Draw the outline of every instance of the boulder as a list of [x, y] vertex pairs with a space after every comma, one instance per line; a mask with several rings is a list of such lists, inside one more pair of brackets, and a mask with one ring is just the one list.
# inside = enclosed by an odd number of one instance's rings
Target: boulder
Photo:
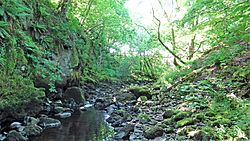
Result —
[[24, 131], [27, 136], [36, 136], [40, 135], [43, 130], [41, 127], [35, 124], [31, 124], [27, 126], [24, 128]]
[[145, 86], [134, 86], [130, 88], [129, 91], [135, 95], [136, 99], [137, 99], [141, 96], [145, 96], [149, 99], [153, 98], [152, 97], [151, 92], [149, 88]]
[[7, 136], [6, 140], [9, 141], [26, 141], [29, 139], [25, 137], [21, 134], [21, 133], [14, 130], [11, 130], [7, 135]]
[[176, 113], [172, 110], [169, 109], [165, 111], [163, 115], [163, 117], [164, 119], [169, 118], [170, 118]]
[[122, 93], [116, 96], [117, 101], [122, 102], [128, 102], [134, 100], [136, 100], [136, 98], [134, 94], [130, 93]]
[[162, 136], [164, 131], [163, 128], [162, 128], [158, 126], [152, 126], [150, 127], [144, 131], [144, 136], [148, 139], [153, 139], [157, 137]]
[[16, 129], [20, 128], [22, 124], [19, 122], [14, 122], [10, 124], [10, 128], [15, 129]]
[[38, 119], [40, 120], [38, 124], [38, 125], [45, 128], [56, 128], [61, 126], [61, 122], [59, 120], [47, 117], [42, 117]]
[[61, 118], [67, 118], [71, 116], [72, 115], [71, 112], [63, 112], [61, 113], [55, 114], [55, 116], [59, 116]]
[[78, 104], [84, 104], [85, 102], [85, 98], [84, 93], [82, 89], [78, 87], [70, 87], [65, 91], [66, 92], [62, 94], [63, 99], [68, 100], [72, 99], [70, 98], [74, 99], [74, 101]]
[[115, 139], [119, 140], [124, 139], [124, 140], [128, 140], [130, 135], [131, 134], [129, 133], [134, 131], [134, 124], [128, 124], [126, 125], [120, 129], [116, 135], [115, 134]]
[[27, 116], [24, 118], [24, 122], [26, 126], [27, 125], [38, 124], [39, 120], [39, 119], [33, 117]]

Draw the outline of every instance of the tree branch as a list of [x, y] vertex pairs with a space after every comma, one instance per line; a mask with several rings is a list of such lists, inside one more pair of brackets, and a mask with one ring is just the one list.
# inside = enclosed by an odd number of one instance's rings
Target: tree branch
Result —
[[159, 42], [163, 45], [166, 50], [170, 53], [179, 61], [183, 64], [185, 64], [185, 62], [171, 50], [170, 50], [168, 46], [165, 45], [161, 38], [160, 28], [161, 26], [161, 21], [156, 17], [154, 13], [154, 9], [152, 7], [153, 16], [158, 22], [158, 26], [157, 33]]

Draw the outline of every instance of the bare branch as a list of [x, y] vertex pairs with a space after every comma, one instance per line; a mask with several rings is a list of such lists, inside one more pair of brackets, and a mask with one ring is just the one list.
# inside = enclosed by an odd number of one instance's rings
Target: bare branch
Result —
[[161, 26], [161, 22], [155, 15], [153, 7], [152, 9], [154, 20], [155, 18], [158, 22], [158, 26], [157, 33], [159, 42], [163, 45], [166, 50], [170, 53], [179, 61], [184, 64], [185, 64], [185, 62], [171, 50], [170, 50], [168, 46], [165, 45], [161, 38], [160, 28]]

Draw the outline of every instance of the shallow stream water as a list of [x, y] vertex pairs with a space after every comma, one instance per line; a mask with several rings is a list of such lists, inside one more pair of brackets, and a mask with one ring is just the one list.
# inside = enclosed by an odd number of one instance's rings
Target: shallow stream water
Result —
[[103, 112], [95, 110], [94, 108], [81, 112], [77, 112], [73, 113], [71, 117], [64, 119], [60, 119], [60, 120], [62, 124], [60, 128], [55, 128], [47, 129], [39, 136], [30, 138], [30, 141], [102, 141], [111, 140], [107, 138], [112, 134], [112, 133], [111, 129], [105, 121]]

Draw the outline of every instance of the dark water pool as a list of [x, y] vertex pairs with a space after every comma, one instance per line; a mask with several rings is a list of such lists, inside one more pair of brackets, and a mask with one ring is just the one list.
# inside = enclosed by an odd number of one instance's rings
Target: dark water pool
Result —
[[108, 140], [109, 141], [108, 137], [112, 134], [112, 132], [110, 128], [107, 124], [104, 119], [104, 114], [101, 112], [94, 109], [90, 109], [87, 111], [74, 113], [71, 117], [64, 119], [60, 119], [62, 126], [59, 128], [55, 128], [47, 129], [43, 132], [41, 136], [30, 138], [30, 141], [104, 141]]

